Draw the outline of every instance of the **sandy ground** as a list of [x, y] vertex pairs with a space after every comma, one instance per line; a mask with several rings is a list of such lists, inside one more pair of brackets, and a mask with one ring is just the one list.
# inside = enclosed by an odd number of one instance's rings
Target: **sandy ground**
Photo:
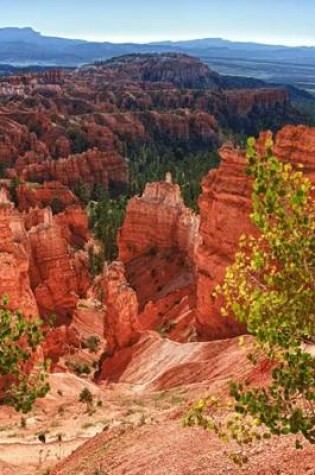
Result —
[[[133, 353], [127, 355], [131, 359], [126, 366], [126, 355], [111, 362], [115, 382], [96, 384], [68, 373], [53, 374], [50, 379], [51, 393], [43, 400], [38, 401], [30, 414], [22, 421], [21, 416], [9, 408], [0, 408], [0, 475], [226, 475], [315, 475], [315, 447], [306, 444], [303, 451], [294, 450], [294, 438], [276, 438], [259, 444], [249, 450], [250, 463], [240, 470], [226, 457], [235, 447], [223, 444], [215, 435], [199, 428], [182, 428], [182, 417], [193, 402], [210, 393], [225, 395], [228, 380], [235, 375], [249, 375], [252, 381], [260, 381], [264, 378], [265, 368], [251, 370], [245, 354], [236, 340], [208, 343], [192, 343], [185, 345], [149, 337], [136, 346]], [[93, 408], [88, 408], [85, 403], [79, 402], [79, 394], [85, 386], [89, 388], [94, 397]], [[39, 442], [38, 435], [45, 433], [46, 444]]]

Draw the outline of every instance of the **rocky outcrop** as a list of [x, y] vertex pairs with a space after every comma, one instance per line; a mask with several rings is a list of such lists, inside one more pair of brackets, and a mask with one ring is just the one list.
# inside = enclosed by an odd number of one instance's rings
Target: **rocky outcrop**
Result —
[[91, 237], [91, 234], [89, 228], [88, 217], [85, 211], [78, 205], [74, 205], [66, 207], [64, 211], [56, 215], [55, 220], [60, 226], [61, 228], [62, 235], [71, 246], [78, 248], [83, 248], [86, 242], [88, 242]]
[[136, 294], [127, 281], [123, 264], [120, 262], [114, 262], [105, 268], [103, 274], [96, 285], [96, 291], [99, 298], [106, 306], [104, 326], [104, 335], [107, 341], [106, 355], [110, 355], [120, 349], [130, 346], [138, 340], [140, 332], [138, 320], [138, 303]]
[[69, 356], [74, 353], [74, 351], [80, 347], [81, 342], [77, 333], [75, 330], [66, 326], [60, 326], [49, 331], [42, 344], [42, 348], [45, 360], [49, 359], [51, 362], [51, 371], [60, 370], [58, 366], [59, 359], [64, 356]]
[[196, 237], [198, 234], [199, 221], [197, 216], [190, 210], [185, 205], [181, 196], [179, 186], [171, 183], [171, 176], [168, 176], [166, 182], [151, 183], [147, 184], [144, 192], [141, 197], [135, 197], [130, 200], [127, 207], [126, 218], [118, 237], [119, 253], [119, 258], [125, 263], [145, 254], [150, 254], [154, 255], [157, 251], [166, 251], [172, 249], [176, 249], [185, 253], [188, 261], [193, 261], [194, 250], [196, 245]]
[[189, 148], [197, 148], [206, 145], [210, 148], [214, 148], [218, 143], [218, 125], [214, 116], [206, 112], [199, 111], [197, 112], [186, 109], [177, 109], [179, 110], [161, 112], [157, 111], [148, 113], [146, 112], [139, 116], [144, 124], [150, 138], [159, 143], [161, 142], [165, 145], [177, 143], [185, 144]]
[[38, 315], [38, 307], [43, 317], [50, 317], [53, 313], [59, 318], [58, 323], [71, 321], [72, 316], [79, 298], [83, 298], [91, 284], [91, 279], [87, 254], [83, 249], [90, 236], [88, 229], [87, 217], [80, 207], [70, 207], [55, 218], [49, 208], [42, 209], [36, 208], [32, 209], [27, 213], [19, 213], [8, 199], [6, 190], [0, 189], [0, 270], [1, 274], [0, 287], [0, 296], [7, 294], [10, 299], [10, 307], [14, 310], [21, 309], [27, 315]]
[[29, 260], [28, 249], [29, 245], [20, 221], [15, 219], [14, 220], [15, 225], [13, 231], [11, 228], [13, 209], [13, 205], [8, 199], [5, 192], [2, 188], [0, 191], [0, 299], [5, 295], [9, 295], [9, 308], [15, 311], [21, 309], [26, 316], [38, 316], [38, 311], [37, 304], [31, 289], [29, 275]]
[[279, 88], [277, 89], [267, 89], [232, 91], [226, 92], [227, 105], [229, 110], [236, 115], [243, 116], [247, 114], [260, 111], [261, 113], [273, 109], [285, 110], [289, 103], [289, 94], [287, 90], [283, 88]]
[[278, 132], [274, 148], [274, 153], [280, 158], [286, 161], [297, 164], [303, 164], [303, 172], [310, 178], [312, 182], [315, 182], [315, 133], [314, 128], [310, 128], [305, 126], [286, 126]]
[[[125, 78], [133, 81], [160, 82], [170, 83], [179, 88], [199, 88], [218, 89], [221, 77], [198, 59], [184, 54], [176, 53], [165, 53], [163, 54], [154, 54], [130, 55], [118, 57], [106, 62], [102, 67], [102, 72], [108, 81]], [[90, 66], [86, 71], [86, 75], [94, 68]]]
[[79, 182], [87, 183], [91, 188], [96, 184], [102, 184], [107, 190], [111, 186], [113, 186], [127, 183], [127, 165], [122, 156], [114, 152], [101, 152], [97, 150], [91, 150], [82, 154], [69, 156], [68, 158], [56, 160], [48, 160], [41, 163], [28, 165], [20, 171], [20, 177], [27, 181], [41, 182], [50, 180], [59, 182], [66, 186], [73, 187]]
[[142, 329], [152, 329], [157, 330], [175, 340], [184, 341], [193, 337], [194, 333], [195, 280], [194, 273], [194, 257], [198, 239], [199, 218], [185, 206], [180, 194], [179, 186], [171, 183], [171, 177], [167, 175], [167, 181], [148, 184], [142, 197], [135, 197], [129, 201], [125, 220], [118, 238], [119, 250], [119, 257], [125, 263], [128, 279], [132, 286], [136, 290], [140, 308], [139, 321]]
[[104, 327], [105, 323], [106, 307], [97, 299], [90, 298], [88, 299], [80, 300], [74, 313], [70, 327], [79, 336], [81, 341], [91, 336], [96, 337], [100, 340], [105, 340], [105, 331]]
[[43, 224], [31, 229], [29, 233], [31, 245], [32, 258], [30, 271], [32, 287], [39, 307], [42, 315], [48, 317], [54, 314], [59, 316], [58, 323], [62, 322], [69, 323], [73, 312], [79, 299], [77, 291], [76, 275], [71, 264], [67, 242], [62, 236], [61, 228], [52, 221], [51, 223]]
[[219, 169], [210, 171], [208, 175], [202, 181], [202, 194], [199, 199], [200, 217], [201, 222], [200, 227], [201, 242], [197, 250], [196, 257], [197, 279], [197, 320], [199, 333], [205, 338], [217, 339], [231, 336], [242, 332], [242, 327], [230, 318], [223, 319], [220, 313], [222, 302], [215, 299], [212, 295], [217, 284], [222, 281], [227, 266], [231, 264], [238, 244], [239, 237], [244, 233], [252, 232], [253, 228], [249, 218], [251, 207], [251, 185], [245, 173], [245, 162], [243, 152], [235, 150], [231, 144], [220, 150], [222, 161]]
[[60, 211], [71, 205], [79, 202], [78, 198], [68, 188], [57, 181], [51, 181], [47, 182], [44, 182], [43, 185], [33, 185], [22, 184], [18, 186], [16, 191], [19, 211], [28, 211], [32, 208], [38, 207], [39, 208], [44, 208], [48, 206], [56, 206], [56, 211]]
[[[251, 182], [245, 171], [245, 155], [243, 150], [235, 149], [232, 145], [225, 145], [220, 152], [222, 160], [220, 167], [209, 172], [202, 182], [202, 194], [199, 200], [200, 214], [200, 233], [201, 241], [196, 253], [197, 287], [197, 308], [196, 317], [199, 334], [204, 339], [215, 339], [229, 337], [240, 333], [245, 329], [230, 318], [223, 319], [220, 314], [221, 301], [213, 296], [214, 289], [223, 279], [227, 266], [231, 264], [238, 246], [239, 239], [242, 234], [255, 234], [257, 230], [252, 223], [249, 216], [251, 211]], [[314, 182], [315, 174], [315, 132], [312, 128], [287, 126], [277, 134], [274, 147], [275, 154], [284, 161], [303, 165], [305, 174]], [[257, 150], [262, 151], [267, 139], [272, 137], [272, 133], [263, 133], [257, 143]]]

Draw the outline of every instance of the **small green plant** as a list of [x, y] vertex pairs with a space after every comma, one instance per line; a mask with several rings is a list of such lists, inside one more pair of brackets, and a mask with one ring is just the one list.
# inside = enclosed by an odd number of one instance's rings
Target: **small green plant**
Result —
[[86, 403], [87, 409], [87, 411], [90, 411], [92, 407], [94, 398], [92, 393], [91, 392], [88, 388], [84, 388], [81, 392], [79, 396], [79, 401], [85, 403]]
[[88, 349], [93, 353], [97, 353], [97, 352], [99, 349], [100, 343], [100, 339], [98, 336], [94, 335], [92, 335], [85, 339], [83, 343], [83, 347]]
[[92, 245], [88, 249], [89, 265], [89, 269], [92, 275], [95, 277], [101, 273], [103, 269], [105, 260], [103, 249], [97, 252], [96, 253]]
[[167, 335], [176, 327], [176, 323], [172, 320], [169, 320], [166, 324], [158, 328], [157, 331], [160, 335], [162, 338], [166, 338]]
[[91, 369], [90, 368], [87, 364], [78, 362], [79, 361], [69, 361], [71, 362], [67, 362], [67, 366], [77, 374], [80, 375], [88, 375], [91, 373]]
[[48, 322], [51, 328], [54, 328], [56, 326], [57, 320], [57, 316], [54, 314], [53, 313], [50, 317]]
[[53, 213], [55, 215], [63, 211], [64, 211], [65, 207], [64, 205], [58, 196], [54, 196], [50, 202], [50, 206]]

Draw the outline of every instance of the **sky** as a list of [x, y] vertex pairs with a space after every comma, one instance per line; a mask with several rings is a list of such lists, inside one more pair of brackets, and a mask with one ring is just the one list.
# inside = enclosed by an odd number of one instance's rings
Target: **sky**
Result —
[[180, 40], [200, 38], [219, 37], [236, 41], [252, 41], [271, 44], [298, 45], [315, 46], [315, 0], [112, 0], [0, 0], [0, 27], [15, 26], [30, 26], [45, 35], [100, 41], [125, 42], [145, 42], [165, 40]]

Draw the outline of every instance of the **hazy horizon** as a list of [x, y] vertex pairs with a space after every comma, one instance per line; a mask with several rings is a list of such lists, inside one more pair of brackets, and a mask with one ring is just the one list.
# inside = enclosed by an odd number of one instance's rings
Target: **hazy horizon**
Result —
[[122, 41], [124, 40], [110, 39], [106, 38], [69, 36], [63, 35], [53, 34], [40, 31], [32, 26], [28, 25], [21, 26], [13, 25], [9, 25], [5, 26], [0, 26], [0, 30], [2, 29], [11, 28], [26, 29], [30, 28], [42, 36], [53, 37], [65, 39], [76, 40], [82, 40], [82, 41], [106, 43], [107, 42], [119, 45], [120, 44], [129, 43], [133, 44], [141, 43], [145, 44], [169, 42], [173, 43], [185, 41], [199, 41], [211, 39], [219, 39], [221, 40], [239, 43], [253, 43], [264, 45], [276, 46], [297, 47], [315, 47], [315, 44], [308, 44], [310, 45], [302, 44], [297, 44], [271, 43], [267, 41], [257, 41], [249, 39], [243, 39], [243, 40], [231, 38], [223, 37], [205, 36], [207, 37], [179, 37], [171, 39], [165, 37], [158, 39], [143, 40], [143, 41], [128, 40]]
[[123, 43], [144, 43], [166, 41], [178, 41], [209, 38], [223, 38], [231, 41], [250, 42], [265, 44], [291, 46], [315, 46], [315, 31], [314, 27], [315, 7], [313, 0], [305, 0], [298, 2], [294, 0], [266, 0], [258, 4], [247, 0], [186, 0], [184, 5], [180, 0], [163, 0], [147, 2], [143, 0], [121, 0], [113, 3], [105, 0], [92, 0], [88, 3], [84, 0], [44, 0], [2, 0], [2, 9], [0, 21], [0, 28], [11, 27], [30, 27], [46, 36], [52, 36], [102, 42]]

